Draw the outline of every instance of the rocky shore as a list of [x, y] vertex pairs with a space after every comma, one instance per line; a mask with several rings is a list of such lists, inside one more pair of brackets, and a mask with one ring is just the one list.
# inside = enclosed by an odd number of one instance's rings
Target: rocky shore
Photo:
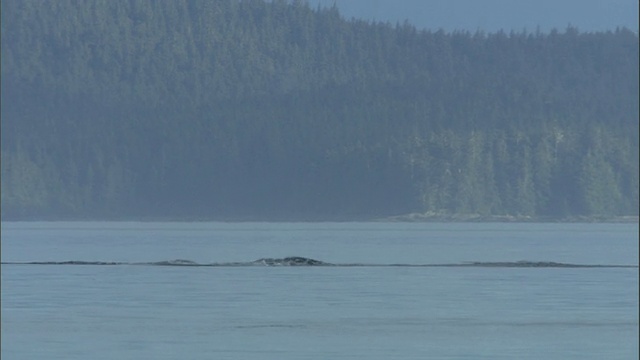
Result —
[[375, 221], [384, 222], [507, 222], [552, 223], [639, 223], [639, 217], [635, 215], [625, 216], [583, 216], [561, 217], [543, 217], [510, 215], [491, 215], [469, 214], [455, 214], [429, 213], [413, 213], [377, 219]]

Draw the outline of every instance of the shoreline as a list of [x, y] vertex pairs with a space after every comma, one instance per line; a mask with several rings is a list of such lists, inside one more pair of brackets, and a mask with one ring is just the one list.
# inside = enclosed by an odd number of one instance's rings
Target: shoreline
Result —
[[498, 222], [521, 223], [639, 223], [640, 218], [636, 215], [618, 216], [579, 216], [559, 217], [537, 216], [499, 215], [461, 214], [446, 214], [424, 213], [412, 213], [410, 214], [400, 215], [380, 219], [375, 221], [384, 222], [431, 222], [454, 223], [483, 223]]
[[395, 223], [636, 223], [640, 223], [640, 217], [636, 215], [616, 216], [581, 216], [557, 217], [533, 216], [499, 215], [457, 214], [414, 213], [376, 218], [356, 218], [346, 219], [324, 218], [272, 219], [245, 217], [216, 218], [192, 217], [140, 217], [122, 218], [116, 217], [94, 218], [59, 218], [51, 217], [15, 218], [1, 219], [1, 222], [185, 222], [206, 222], [239, 223], [259, 222], [270, 223], [320, 223], [343, 222], [382, 223], [386, 222]]

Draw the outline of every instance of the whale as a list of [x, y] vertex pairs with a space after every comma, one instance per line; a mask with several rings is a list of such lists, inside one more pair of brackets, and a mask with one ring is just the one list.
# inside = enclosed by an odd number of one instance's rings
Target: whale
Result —
[[481, 262], [476, 261], [459, 263], [440, 263], [422, 264], [396, 263], [390, 264], [344, 263], [330, 263], [310, 258], [298, 256], [292, 256], [281, 258], [263, 258], [248, 262], [199, 263], [189, 260], [180, 259], [149, 262], [120, 262], [75, 260], [65, 261], [0, 261], [1, 265], [76, 265], [115, 266], [119, 265], [126, 266], [130, 265], [151, 266], [209, 267], [267, 266], [295, 266], [299, 267], [312, 266], [356, 267], [476, 267], [513, 268], [634, 268], [638, 269], [638, 265], [612, 264], [577, 264], [548, 261], [528, 261], [524, 260], [512, 262]]
[[313, 259], [304, 257], [296, 256], [291, 257], [279, 258], [262, 258], [254, 261], [251, 263], [255, 265], [272, 266], [329, 266], [333, 264]]

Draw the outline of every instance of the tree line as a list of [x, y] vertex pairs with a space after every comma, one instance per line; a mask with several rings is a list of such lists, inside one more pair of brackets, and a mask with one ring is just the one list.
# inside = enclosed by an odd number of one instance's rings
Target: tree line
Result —
[[103, 218], [309, 220], [374, 218], [413, 212], [562, 217], [581, 215], [638, 215], [638, 34], [626, 29], [589, 33], [570, 27], [561, 31], [477, 33], [418, 30], [409, 23], [396, 24], [344, 19], [335, 6], [312, 8], [304, 1], [108, 0], [2, 0], [2, 159], [2, 219], [70, 219]]

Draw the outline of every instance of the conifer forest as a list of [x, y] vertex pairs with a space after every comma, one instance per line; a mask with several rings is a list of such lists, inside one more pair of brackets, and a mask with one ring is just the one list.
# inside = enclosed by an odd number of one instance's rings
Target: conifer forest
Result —
[[517, 216], [560, 219], [575, 216], [638, 216], [639, 203], [639, 44], [637, 31], [621, 28], [605, 32], [584, 32], [572, 27], [544, 32], [483, 32], [420, 30], [407, 22], [395, 24], [343, 18], [336, 7], [314, 7], [303, 1], [177, 0], [2, 0], [1, 17], [1, 214], [3, 220], [61, 219], [179, 219], [287, 221], [364, 220], [413, 213], [450, 215]]

